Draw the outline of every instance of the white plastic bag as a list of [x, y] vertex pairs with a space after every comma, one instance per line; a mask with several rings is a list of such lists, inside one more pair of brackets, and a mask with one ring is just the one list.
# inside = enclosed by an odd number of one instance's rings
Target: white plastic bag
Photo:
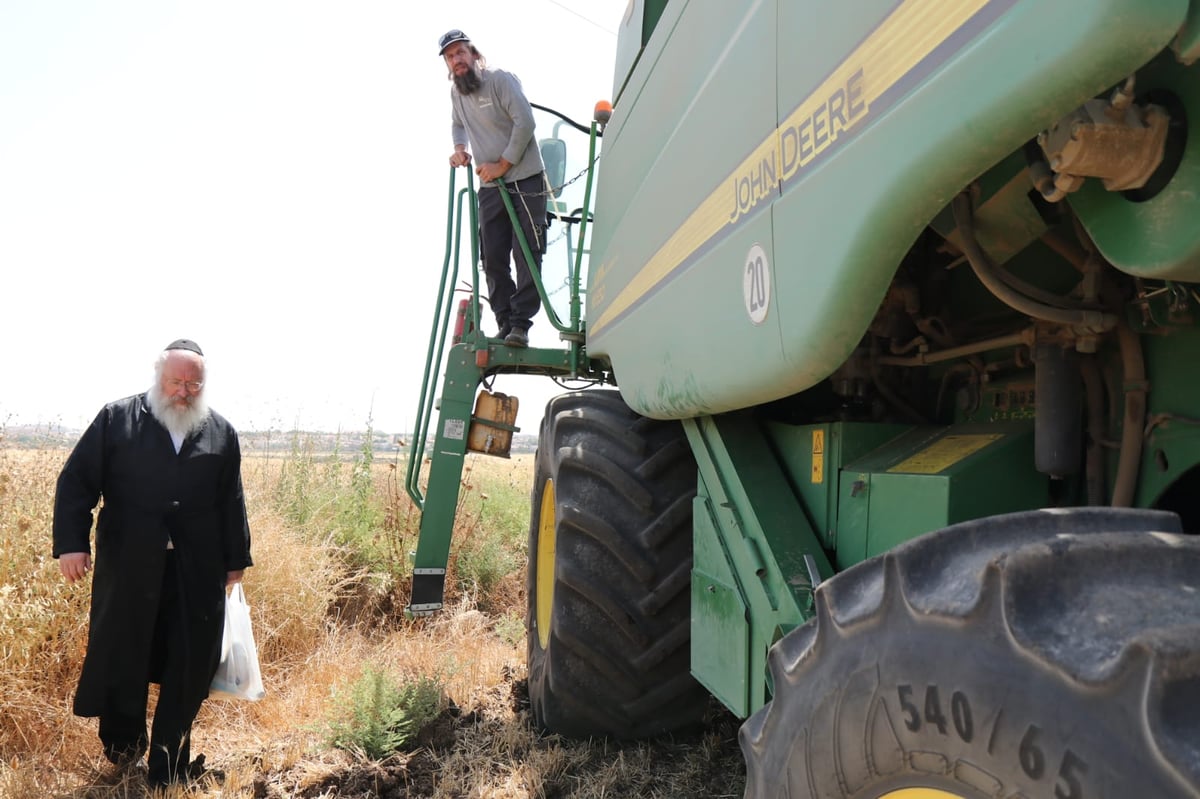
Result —
[[251, 626], [250, 611], [245, 599], [242, 583], [237, 582], [225, 602], [225, 617], [221, 658], [210, 688], [210, 696], [255, 701], [265, 696], [256, 647]]

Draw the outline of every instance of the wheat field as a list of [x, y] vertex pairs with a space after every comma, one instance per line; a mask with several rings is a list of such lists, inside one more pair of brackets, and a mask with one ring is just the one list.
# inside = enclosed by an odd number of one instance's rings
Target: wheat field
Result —
[[[192, 756], [203, 753], [209, 772], [189, 788], [174, 786], [160, 797], [472, 797], [733, 797], [742, 793], [746, 774], [736, 744], [737, 720], [715, 707], [708, 727], [690, 737], [638, 743], [581, 742], [540, 735], [529, 724], [524, 678], [524, 552], [532, 462], [528, 454], [507, 460], [468, 456], [447, 580], [447, 609], [431, 617], [407, 620], [401, 611], [408, 597], [407, 554], [414, 546], [419, 515], [401, 488], [403, 458], [366, 452], [317, 452], [298, 438], [286, 455], [246, 452], [243, 470], [256, 564], [244, 577], [267, 693], [259, 702], [208, 700], [193, 727]], [[49, 552], [54, 483], [67, 451], [60, 446], [8, 447], [0, 440], [0, 799], [149, 797], [140, 774], [117, 774], [101, 755], [94, 719], [75, 718], [69, 709], [87, 641], [88, 584], [67, 585]], [[330, 745], [326, 722], [367, 667], [401, 680], [433, 678], [442, 689], [441, 713], [408, 746], [380, 758]]]

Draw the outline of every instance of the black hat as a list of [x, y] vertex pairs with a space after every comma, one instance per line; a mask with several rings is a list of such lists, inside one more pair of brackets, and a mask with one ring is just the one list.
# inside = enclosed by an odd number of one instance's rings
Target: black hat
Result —
[[449, 46], [457, 42], [470, 42], [469, 37], [461, 30], [457, 29], [453, 29], [444, 34], [439, 40], [439, 55], [442, 55]]
[[199, 345], [194, 341], [186, 339], [177, 339], [165, 347], [164, 350], [185, 350], [193, 352], [203, 357], [203, 353]]

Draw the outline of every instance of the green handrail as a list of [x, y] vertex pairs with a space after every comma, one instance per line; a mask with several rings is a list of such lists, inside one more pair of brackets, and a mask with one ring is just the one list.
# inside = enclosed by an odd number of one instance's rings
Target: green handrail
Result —
[[599, 125], [597, 120], [593, 120], [590, 131], [588, 164], [582, 213], [580, 217], [579, 246], [576, 252], [576, 261], [572, 276], [571, 293], [571, 314], [572, 326], [578, 333], [582, 334], [584, 325], [581, 317], [581, 306], [580, 302], [581, 288], [582, 260], [588, 220], [590, 212], [590, 201], [593, 184], [594, 167], [596, 160], [596, 146]]
[[[417, 413], [417, 417], [406, 470], [406, 491], [420, 510], [424, 507], [424, 495], [419, 486], [420, 465], [423, 460], [434, 398], [432, 387], [437, 375], [437, 369], [442, 362], [452, 306], [448, 301], [453, 292], [459, 269], [462, 213], [461, 208], [464, 198], [469, 200], [468, 207], [472, 230], [471, 245], [472, 263], [478, 263], [477, 206], [472, 173], [468, 170], [467, 187], [461, 190], [458, 197], [460, 209], [455, 214], [455, 172], [451, 167], [449, 189], [445, 256], [433, 319]], [[472, 268], [472, 300], [469, 305], [475, 330], [479, 330], [479, 270]]]
[[506, 182], [501, 178], [496, 178], [501, 197], [511, 220], [526, 263], [530, 266], [530, 272], [539, 295], [548, 320], [554, 328], [561, 332], [568, 333], [579, 332], [575, 329], [562, 323], [549, 301], [548, 296], [543, 284], [540, 269], [536, 268], [532, 253], [522, 227], [519, 223]]
[[574, 340], [581, 332], [580, 281], [582, 261], [592, 187], [598, 126], [597, 122], [593, 120], [590, 131], [588, 164], [583, 211], [580, 222], [579, 245], [576, 254], [576, 264], [571, 276], [570, 322], [564, 325], [550, 303], [539, 269], [533, 267], [534, 262], [528, 242], [518, 221], [508, 188], [503, 178], [497, 178], [496, 182], [501, 190], [501, 195], [517, 236], [521, 249], [532, 275], [548, 320], [561, 333], [566, 333]]
[[[450, 173], [445, 254], [418, 405], [417, 416], [406, 469], [406, 492], [420, 510], [424, 510], [425, 496], [420, 487], [420, 467], [424, 457], [435, 397], [432, 388], [443, 358], [453, 305], [450, 301], [459, 270], [462, 217], [462, 204], [466, 201], [470, 221], [472, 268], [472, 294], [468, 309], [474, 335], [481, 338], [478, 205], [473, 172], [467, 169], [467, 186], [458, 193], [458, 211], [455, 210], [455, 167]], [[572, 355], [570, 363], [577, 363], [583, 341], [583, 326], [580, 301], [582, 265], [593, 181], [598, 124], [593, 120], [590, 133], [589, 154], [584, 201], [574, 268], [570, 270], [570, 322], [564, 325], [550, 303], [539, 269], [533, 266], [534, 260], [505, 183], [501, 177], [496, 179], [504, 203], [549, 321], [569, 341]]]

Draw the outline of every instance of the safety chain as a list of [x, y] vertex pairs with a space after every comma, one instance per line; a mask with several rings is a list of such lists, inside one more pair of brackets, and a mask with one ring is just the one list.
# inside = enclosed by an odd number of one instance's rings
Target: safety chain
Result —
[[577, 181], [591, 170], [600, 159], [600, 154], [597, 154], [588, 166], [575, 176], [565, 182], [560, 186], [546, 190], [535, 192], [524, 192], [513, 189], [507, 186], [510, 196], [519, 197], [550, 197], [556, 195], [568, 186]]
[[569, 278], [564, 278], [559, 286], [552, 291], [548, 290], [547, 293], [547, 298], [554, 297], [570, 287], [570, 282]]

